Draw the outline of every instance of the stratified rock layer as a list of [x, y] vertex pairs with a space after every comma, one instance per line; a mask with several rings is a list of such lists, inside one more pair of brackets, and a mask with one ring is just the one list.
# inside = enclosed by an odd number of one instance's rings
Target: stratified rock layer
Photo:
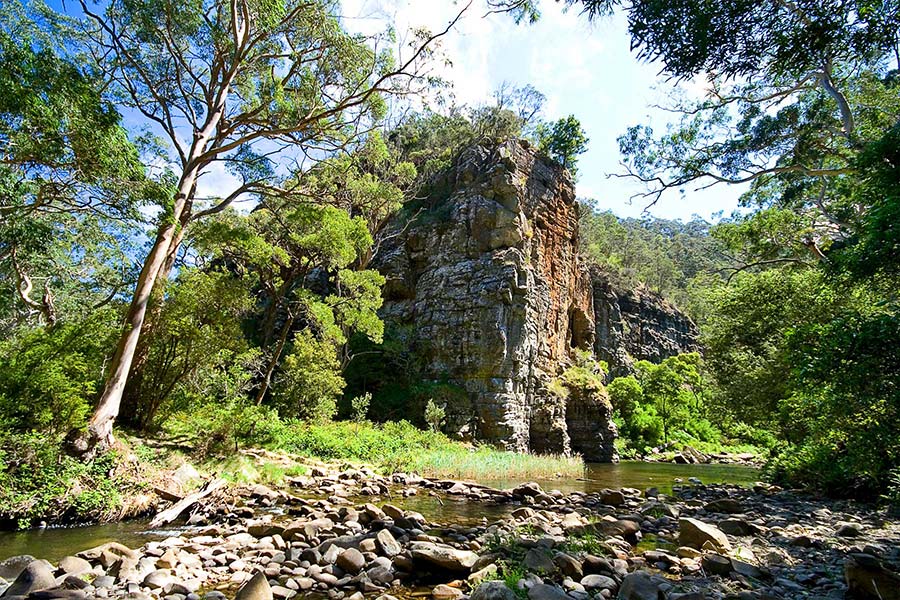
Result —
[[601, 390], [559, 394], [560, 385], [549, 385], [572, 361], [575, 348], [597, 351], [595, 343], [596, 281], [578, 258], [578, 213], [573, 182], [565, 169], [539, 156], [525, 141], [510, 141], [495, 147], [475, 147], [464, 152], [411, 223], [398, 223], [379, 251], [374, 264], [386, 278], [382, 315], [390, 325], [410, 330], [409, 348], [424, 363], [425, 377], [447, 381], [464, 389], [463, 398], [446, 406], [446, 431], [461, 437], [486, 441], [517, 451], [580, 453], [589, 461], [615, 461], [614, 432], [609, 401]]
[[634, 360], [646, 360], [657, 363], [667, 358], [681, 353], [699, 351], [700, 347], [698, 341], [699, 331], [694, 323], [683, 313], [659, 295], [643, 286], [631, 289], [616, 285], [607, 274], [597, 267], [591, 267], [590, 274], [593, 297], [595, 328], [594, 352], [597, 358], [607, 362], [614, 377], [630, 373]]

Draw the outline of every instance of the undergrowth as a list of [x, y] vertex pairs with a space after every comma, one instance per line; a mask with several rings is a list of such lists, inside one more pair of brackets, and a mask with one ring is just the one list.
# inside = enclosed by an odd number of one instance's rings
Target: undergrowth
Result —
[[481, 479], [515, 479], [559, 476], [574, 477], [583, 476], [583, 461], [576, 457], [525, 455], [483, 447], [474, 448], [451, 440], [439, 432], [420, 429], [406, 421], [379, 423], [364, 421], [340, 421], [312, 423], [291, 419], [282, 419], [271, 409], [249, 405], [222, 407], [207, 405], [198, 410], [175, 414], [164, 425], [165, 434], [194, 446], [199, 457], [232, 456], [239, 448], [262, 448], [327, 461], [353, 461], [373, 465], [385, 471], [411, 471], [434, 477]]

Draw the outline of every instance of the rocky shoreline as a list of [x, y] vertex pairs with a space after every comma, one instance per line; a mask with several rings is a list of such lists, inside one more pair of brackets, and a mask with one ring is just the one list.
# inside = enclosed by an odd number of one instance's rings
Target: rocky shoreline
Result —
[[[565, 494], [528, 483], [506, 491], [467, 482], [428, 479], [400, 473], [385, 477], [363, 468], [333, 472], [315, 469], [309, 477], [291, 478], [289, 489], [276, 491], [262, 486], [220, 489], [189, 505], [179, 515], [191, 528], [134, 549], [113, 542], [61, 559], [56, 565], [31, 557], [13, 557], [0, 563], [2, 598], [128, 598], [278, 600], [311, 596], [340, 600], [401, 597], [431, 597], [437, 600], [516, 600], [588, 600], [592, 598], [651, 600], [842, 598], [900, 599], [900, 526], [870, 507], [825, 501], [759, 483], [751, 489], [726, 485], [706, 486], [697, 481], [675, 488], [672, 496], [629, 488]], [[456, 503], [483, 518], [431, 520], [419, 512], [402, 508], [408, 497], [427, 496], [439, 503]]]

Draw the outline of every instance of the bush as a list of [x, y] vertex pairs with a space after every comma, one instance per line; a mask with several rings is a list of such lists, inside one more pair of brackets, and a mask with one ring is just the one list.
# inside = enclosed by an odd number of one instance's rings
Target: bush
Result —
[[89, 462], [78, 461], [61, 453], [61, 439], [35, 433], [19, 435], [9, 434], [0, 439], [0, 522], [20, 528], [32, 527], [40, 520], [51, 522], [99, 521], [107, 518], [120, 506], [122, 498], [113, 474], [117, 460], [115, 452], [106, 452]]
[[722, 440], [722, 432], [707, 419], [701, 417], [699, 418], [693, 418], [688, 420], [684, 427], [684, 431], [693, 438], [705, 442], [717, 442]]
[[69, 430], [83, 426], [95, 396], [102, 385], [103, 371], [107, 355], [114, 346], [117, 332], [117, 315], [114, 310], [99, 310], [83, 321], [60, 323], [51, 328], [34, 328], [0, 344], [0, 428], [17, 432], [36, 431], [53, 435], [65, 435]]
[[280, 374], [274, 387], [275, 400], [281, 414], [314, 422], [324, 422], [333, 418], [337, 412], [337, 400], [346, 385], [340, 374], [340, 365], [334, 345], [330, 341], [317, 339], [310, 330], [304, 329], [295, 335], [292, 352], [284, 360]]
[[424, 418], [431, 430], [435, 432], [439, 431], [445, 418], [445, 408], [436, 404], [433, 399], [429, 399], [426, 405]]
[[351, 412], [352, 410], [351, 419], [356, 422], [361, 422], [365, 421], [367, 416], [372, 397], [371, 393], [367, 392], [361, 395], [355, 397], [351, 401]]

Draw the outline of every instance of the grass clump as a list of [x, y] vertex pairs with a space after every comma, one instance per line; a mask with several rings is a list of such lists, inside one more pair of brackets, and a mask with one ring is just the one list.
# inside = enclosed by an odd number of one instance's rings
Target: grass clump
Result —
[[428, 476], [464, 479], [484, 480], [488, 479], [507, 480], [535, 478], [544, 479], [560, 476], [567, 477], [581, 477], [584, 473], [584, 463], [580, 457], [568, 457], [560, 455], [539, 455], [523, 454], [499, 450], [487, 447], [470, 448], [460, 443], [449, 443], [412, 457], [409, 463], [409, 468]]
[[173, 415], [164, 427], [168, 435], [193, 445], [200, 457], [231, 456], [240, 448], [259, 448], [290, 453], [309, 458], [327, 461], [352, 461], [369, 464], [387, 471], [414, 471], [426, 476], [475, 479], [512, 479], [545, 478], [556, 476], [576, 477], [583, 475], [583, 463], [579, 457], [545, 456], [520, 454], [483, 447], [474, 448], [450, 439], [440, 432], [420, 429], [406, 421], [379, 423], [364, 421], [337, 421], [317, 423], [290, 419], [281, 419], [274, 410], [256, 406], [224, 407], [206, 405], [199, 410]]

